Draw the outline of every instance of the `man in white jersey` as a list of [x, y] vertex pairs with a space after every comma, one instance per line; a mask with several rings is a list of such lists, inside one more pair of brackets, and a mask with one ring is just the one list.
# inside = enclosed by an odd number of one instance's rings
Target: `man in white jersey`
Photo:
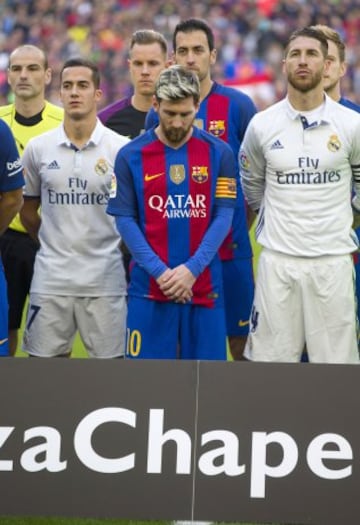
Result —
[[[88, 60], [75, 58], [67, 61], [61, 71], [60, 97], [64, 107], [64, 123], [57, 128], [31, 140], [25, 149], [23, 160], [26, 173], [25, 201], [21, 218], [29, 233], [41, 243], [36, 256], [23, 348], [32, 356], [45, 357], [70, 356], [74, 335], [78, 329], [90, 357], [110, 358], [124, 356], [126, 305], [126, 279], [119, 245], [120, 238], [113, 218], [105, 212], [110, 192], [115, 158], [119, 149], [129, 140], [106, 128], [96, 117], [97, 103], [101, 97], [99, 72], [96, 66]], [[41, 204], [41, 218], [38, 212]]]
[[[328, 45], [323, 33], [311, 28], [305, 28], [292, 33], [285, 51], [284, 68], [288, 81], [288, 93], [285, 99], [253, 117], [247, 130], [240, 155], [242, 185], [247, 202], [258, 214], [256, 236], [263, 249], [259, 261], [257, 283], [246, 350], [248, 356], [258, 361], [299, 362], [305, 342], [310, 361], [326, 363], [359, 363], [352, 254], [357, 248], [357, 239], [352, 229], [353, 211], [360, 210], [360, 116], [335, 102], [323, 93], [323, 77], [328, 67], [327, 57]], [[353, 183], [356, 191], [351, 205], [350, 194]]]

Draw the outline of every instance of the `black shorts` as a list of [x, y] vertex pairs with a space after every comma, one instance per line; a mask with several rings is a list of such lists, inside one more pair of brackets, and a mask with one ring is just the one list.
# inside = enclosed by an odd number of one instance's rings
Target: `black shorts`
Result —
[[33, 273], [34, 261], [38, 245], [27, 233], [22, 233], [8, 228], [0, 238], [0, 249], [6, 277], [8, 290], [9, 314], [9, 330], [19, 329], [21, 325], [22, 315], [27, 296], [29, 292], [32, 277]]

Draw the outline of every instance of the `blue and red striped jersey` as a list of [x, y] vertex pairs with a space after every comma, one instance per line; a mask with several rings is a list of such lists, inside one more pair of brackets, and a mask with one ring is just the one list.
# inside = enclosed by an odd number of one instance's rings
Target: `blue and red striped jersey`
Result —
[[[136, 218], [137, 223], [152, 251], [170, 268], [186, 263], [194, 254], [202, 241], [216, 212], [217, 207], [236, 207], [236, 162], [231, 148], [224, 143], [220, 145], [217, 139], [199, 129], [194, 128], [192, 137], [183, 145], [175, 150], [158, 140], [153, 129], [132, 141], [120, 150], [115, 163], [116, 191], [110, 200], [107, 211], [112, 215], [125, 216]], [[211, 307], [223, 301], [221, 263], [217, 254], [208, 266], [199, 276], [193, 288], [193, 303]], [[135, 262], [131, 272], [129, 295], [148, 297], [154, 300], [167, 301], [153, 277]]]
[[[237, 159], [242, 141], [248, 124], [256, 111], [256, 107], [250, 98], [244, 93], [233, 88], [214, 82], [209, 93], [201, 102], [194, 124], [198, 127], [221, 139], [230, 145]], [[237, 204], [234, 215], [232, 228], [222, 245], [219, 252], [222, 260], [230, 260], [236, 258], [248, 258], [252, 256], [252, 251], [248, 231], [245, 202], [238, 175], [237, 180]], [[146, 119], [145, 128], [148, 129], [158, 124], [158, 116], [154, 110], [150, 110]]]

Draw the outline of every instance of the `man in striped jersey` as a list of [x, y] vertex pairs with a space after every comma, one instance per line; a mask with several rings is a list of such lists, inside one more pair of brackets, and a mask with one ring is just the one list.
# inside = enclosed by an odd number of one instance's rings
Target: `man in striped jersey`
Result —
[[[217, 53], [213, 31], [205, 21], [197, 18], [191, 18], [180, 22], [175, 28], [173, 38], [174, 62], [197, 74], [200, 82], [200, 103], [195, 120], [195, 125], [230, 145], [237, 160], [240, 147], [247, 126], [256, 111], [253, 101], [244, 93], [213, 81], [211, 75], [211, 68], [215, 65]], [[243, 352], [249, 328], [249, 320], [254, 288], [254, 282], [252, 264], [252, 253], [247, 226], [253, 221], [246, 208], [241, 188], [238, 179], [237, 200], [231, 229], [218, 250], [222, 263], [227, 331], [232, 358], [239, 360], [243, 358]], [[155, 115], [150, 113], [147, 119], [147, 127], [151, 125]]]
[[159, 125], [132, 141], [119, 152], [115, 165], [117, 183], [108, 206], [108, 213], [116, 216], [118, 228], [135, 261], [130, 278], [127, 329], [127, 356], [138, 358], [226, 359], [226, 335], [221, 265], [217, 252], [231, 225], [236, 199], [236, 159], [230, 147], [209, 134], [193, 126], [200, 99], [199, 81], [196, 74], [178, 66], [172, 66], [161, 73], [156, 85], [154, 106], [159, 118]]

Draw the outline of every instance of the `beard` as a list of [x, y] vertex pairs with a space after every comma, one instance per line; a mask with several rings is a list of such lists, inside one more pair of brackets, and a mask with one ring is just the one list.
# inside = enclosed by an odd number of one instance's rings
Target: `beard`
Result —
[[191, 125], [186, 128], [177, 128], [171, 127], [167, 128], [163, 128], [163, 131], [164, 135], [169, 142], [175, 144], [181, 143], [187, 135], [190, 129], [191, 129]]
[[314, 89], [323, 82], [323, 71], [319, 71], [310, 76], [305, 79], [300, 78], [291, 73], [288, 73], [288, 81], [291, 86], [295, 89], [303, 93], [306, 93]]

